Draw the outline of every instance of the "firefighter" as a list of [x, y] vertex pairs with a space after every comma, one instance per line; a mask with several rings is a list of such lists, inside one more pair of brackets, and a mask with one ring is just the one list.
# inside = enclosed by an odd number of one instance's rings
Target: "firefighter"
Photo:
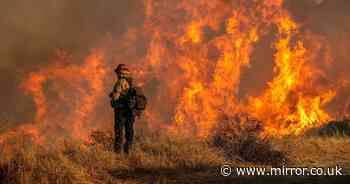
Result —
[[135, 118], [130, 100], [128, 94], [132, 85], [132, 79], [129, 70], [125, 64], [119, 64], [115, 70], [117, 77], [117, 81], [113, 88], [112, 92], [110, 94], [111, 100], [111, 104], [114, 110], [114, 123], [115, 142], [114, 147], [115, 151], [120, 153], [122, 149], [123, 129], [125, 130], [125, 142], [123, 148], [124, 153], [128, 154], [130, 150], [132, 145], [134, 132], [133, 127], [134, 122]]

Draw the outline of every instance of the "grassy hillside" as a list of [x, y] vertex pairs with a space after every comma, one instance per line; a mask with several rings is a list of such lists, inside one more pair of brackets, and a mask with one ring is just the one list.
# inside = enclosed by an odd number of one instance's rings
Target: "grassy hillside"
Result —
[[140, 183], [148, 181], [164, 181], [179, 180], [187, 178], [189, 173], [199, 173], [217, 169], [220, 164], [224, 163], [224, 157], [214, 148], [210, 148], [207, 144], [187, 139], [175, 138], [171, 138], [163, 136], [151, 137], [137, 137], [135, 146], [132, 154], [128, 156], [124, 155], [116, 154], [112, 151], [112, 138], [110, 133], [95, 132], [93, 135], [93, 143], [86, 144], [69, 142], [65, 140], [61, 140], [47, 146], [41, 146], [33, 144], [28, 140], [23, 139], [19, 136], [17, 140], [12, 140], [5, 144], [1, 145], [0, 175], [3, 182], [8, 183], [120, 183]]
[[[59, 140], [48, 145], [35, 145], [28, 138], [21, 136], [8, 140], [0, 145], [0, 182], [5, 183], [84, 183], [88, 184], [99, 183], [200, 183], [230, 183], [238, 178], [220, 176], [220, 166], [226, 163], [230, 163], [236, 166], [265, 166], [286, 164], [292, 166], [332, 166], [339, 165], [346, 168], [348, 173], [350, 169], [350, 138], [338, 136], [328, 137], [311, 136], [295, 137], [266, 141], [260, 141], [249, 136], [242, 138], [231, 136], [216, 137], [212, 140], [201, 141], [188, 138], [171, 137], [164, 135], [153, 135], [149, 136], [137, 134], [134, 150], [131, 155], [116, 154], [112, 151], [113, 137], [111, 132], [95, 132], [91, 135], [92, 143], [71, 142], [67, 140]], [[248, 177], [241, 181], [252, 181]]]

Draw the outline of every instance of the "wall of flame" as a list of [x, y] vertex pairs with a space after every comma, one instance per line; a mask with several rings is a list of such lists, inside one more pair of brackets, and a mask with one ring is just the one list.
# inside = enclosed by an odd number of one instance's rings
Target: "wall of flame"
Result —
[[[89, 131], [112, 123], [112, 112], [109, 107], [108, 94], [115, 79], [113, 72], [115, 66], [119, 63], [129, 64], [137, 84], [143, 87], [149, 99], [149, 106], [140, 122], [147, 125], [150, 130], [161, 130], [176, 135], [194, 135], [199, 138], [209, 137], [223, 116], [233, 116], [244, 113], [263, 122], [263, 135], [270, 136], [298, 135], [310, 128], [319, 126], [336, 117], [326, 108], [336, 99], [342, 88], [349, 86], [348, 77], [330, 75], [334, 61], [329, 41], [321, 35], [305, 29], [303, 23], [298, 23], [284, 6], [284, 0], [263, 0], [203, 1], [189, 0], [171, 1], [144, 0], [144, 24], [130, 27], [121, 38], [115, 39], [108, 37], [98, 46], [81, 62], [76, 62], [74, 58], [64, 52], [58, 52], [52, 64], [30, 73], [18, 88], [33, 99], [36, 109], [35, 118], [31, 124], [14, 128], [35, 136], [40, 143], [52, 136], [66, 136], [80, 140], [88, 140]], [[265, 82], [263, 89], [253, 94], [239, 95], [242, 87], [242, 75], [252, 69], [252, 58], [260, 43], [268, 38], [271, 48], [263, 48], [273, 52], [271, 61], [259, 60], [259, 66], [272, 61], [273, 67], [271, 80]], [[254, 84], [261, 79], [257, 76], [250, 82]], [[6, 133], [2, 137], [10, 136]], [[344, 115], [347, 111], [345, 106]]]

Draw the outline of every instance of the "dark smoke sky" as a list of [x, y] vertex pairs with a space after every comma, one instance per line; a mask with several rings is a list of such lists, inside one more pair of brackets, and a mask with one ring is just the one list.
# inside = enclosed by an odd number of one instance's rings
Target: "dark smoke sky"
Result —
[[[86, 52], [107, 33], [111, 33], [113, 37], [117, 37], [126, 30], [129, 25], [142, 23], [143, 13], [143, 3], [139, 0], [38, 0], [34, 1], [22, 0], [2, 0], [0, 3], [0, 35], [1, 39], [0, 50], [0, 80], [1, 84], [0, 97], [2, 104], [0, 107], [0, 120], [4, 118], [10, 121], [29, 121], [32, 119], [30, 111], [33, 107], [29, 99], [24, 97], [22, 93], [17, 88], [19, 83], [27, 73], [34, 70], [41, 65], [46, 65], [56, 49], [63, 49], [69, 52], [79, 55], [79, 53]], [[292, 13], [293, 17], [300, 22], [305, 24], [305, 28], [325, 36], [330, 41], [336, 62], [340, 64], [336, 67], [335, 71], [342, 73], [347, 73], [350, 68], [350, 0], [289, 0], [285, 5]]]
[[112, 33], [115, 37], [124, 32], [128, 24], [136, 22], [132, 15], [137, 15], [142, 12], [141, 8], [142, 4], [131, 0], [69, 0], [38, 0], [34, 1], [22, 0], [2, 0], [0, 3], [0, 33], [1, 37], [0, 52], [0, 82], [2, 87], [0, 93], [0, 100], [2, 104], [0, 107], [0, 119], [7, 119], [11, 121], [28, 121], [31, 119], [29, 111], [33, 108], [17, 87], [25, 74], [36, 69], [38, 66], [47, 64], [54, 53], [55, 49], [63, 49], [68, 52], [76, 54], [82, 52], [86, 52], [93, 47], [95, 43], [108, 33]]

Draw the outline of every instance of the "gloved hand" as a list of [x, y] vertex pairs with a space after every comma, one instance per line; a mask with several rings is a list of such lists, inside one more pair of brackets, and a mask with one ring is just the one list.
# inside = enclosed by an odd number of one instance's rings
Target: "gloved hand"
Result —
[[115, 108], [115, 102], [112, 98], [112, 100], [110, 100], [110, 104], [112, 108]]

